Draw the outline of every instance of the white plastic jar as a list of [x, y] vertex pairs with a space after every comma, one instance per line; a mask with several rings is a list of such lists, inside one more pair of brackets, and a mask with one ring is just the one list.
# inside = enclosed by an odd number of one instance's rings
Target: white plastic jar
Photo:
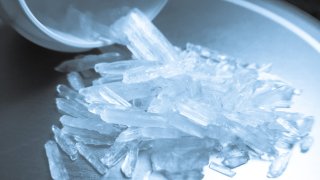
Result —
[[[151, 20], [159, 13], [168, 0], [0, 0], [0, 12], [1, 18], [12, 26], [23, 36], [33, 42], [41, 46], [58, 51], [71, 52], [79, 52], [104, 46], [110, 43], [108, 40], [107, 33], [108, 26], [112, 24], [116, 20], [130, 9], [135, 7], [143, 11]], [[103, 41], [97, 35], [98, 31], [100, 33], [105, 31]]]

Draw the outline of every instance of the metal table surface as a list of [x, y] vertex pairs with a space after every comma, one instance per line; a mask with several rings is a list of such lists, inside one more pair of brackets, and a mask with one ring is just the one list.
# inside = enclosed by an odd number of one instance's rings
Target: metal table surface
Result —
[[[182, 46], [187, 42], [201, 44], [250, 62], [266, 63], [271, 62], [275, 65], [273, 71], [288, 80], [295, 86], [304, 90], [303, 96], [298, 98], [294, 107], [300, 111], [311, 114], [320, 119], [317, 103], [320, 99], [319, 91], [320, 67], [320, 54], [308, 43], [302, 38], [288, 29], [261, 15], [225, 1], [213, 1], [207, 0], [199, 2], [189, 0], [185, 1], [170, 1], [154, 22], [175, 45]], [[47, 50], [31, 43], [20, 36], [10, 28], [2, 25], [0, 29], [0, 179], [8, 180], [31, 179], [50, 179], [48, 166], [44, 151], [43, 145], [50, 137], [50, 129], [52, 124], [57, 124], [59, 116], [55, 107], [55, 86], [59, 83], [64, 82], [64, 75], [53, 71], [54, 66], [63, 60], [71, 58], [75, 55]], [[302, 179], [315, 180], [320, 178], [317, 168], [320, 164], [320, 148], [319, 123], [318, 121], [313, 132], [315, 139], [315, 147], [306, 155], [297, 155], [292, 159], [287, 171], [280, 179]], [[320, 38], [319, 24], [290, 7], [285, 9], [280, 5], [272, 6], [261, 1], [256, 1], [262, 6], [280, 14], [299, 26], [319, 42]], [[239, 169], [239, 174], [233, 179], [264, 179], [268, 166], [256, 167], [256, 163], [251, 164]], [[206, 179], [213, 177], [217, 179], [229, 179], [210, 172]]]

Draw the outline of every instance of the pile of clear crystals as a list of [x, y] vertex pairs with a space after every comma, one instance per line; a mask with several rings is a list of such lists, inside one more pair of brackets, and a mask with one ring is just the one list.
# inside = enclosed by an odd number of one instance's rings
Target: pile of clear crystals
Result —
[[[135, 9], [112, 25], [108, 32], [114, 36], [114, 41], [127, 46], [132, 54], [131, 60], [123, 60], [120, 53], [106, 53], [99, 55], [88, 55], [64, 62], [57, 67], [57, 71], [68, 72], [67, 78], [71, 88], [64, 85], [57, 85], [59, 96], [56, 100], [57, 108], [64, 114], [60, 119], [61, 129], [56, 126], [52, 127], [55, 141], [48, 141], [45, 146], [51, 173], [53, 179], [69, 179], [70, 177], [62, 159], [62, 151], [76, 163], [81, 155], [104, 179], [127, 178], [140, 179], [133, 174], [142, 172], [135, 166], [140, 160], [140, 156], [144, 155], [150, 164], [150, 171], [144, 174], [144, 179], [203, 179], [203, 167], [208, 165], [211, 169], [231, 177], [236, 174], [233, 169], [246, 163], [251, 159], [270, 160], [270, 168], [267, 176], [272, 178], [280, 176], [285, 170], [294, 146], [299, 145], [302, 152], [307, 152], [314, 140], [308, 135], [314, 122], [313, 118], [287, 111], [292, 103], [292, 97], [299, 93], [294, 88], [270, 73], [270, 65], [245, 64], [204, 47], [188, 43], [184, 49], [175, 48], [161, 33], [140, 11]], [[115, 176], [112, 172], [121, 172], [122, 176]]]

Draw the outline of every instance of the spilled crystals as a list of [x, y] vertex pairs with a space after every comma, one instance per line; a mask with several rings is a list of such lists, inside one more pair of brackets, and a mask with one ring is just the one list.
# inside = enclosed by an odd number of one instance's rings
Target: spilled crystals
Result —
[[[298, 93], [294, 88], [270, 72], [270, 64], [261, 65], [242, 63], [235, 59], [205, 47], [188, 43], [184, 49], [175, 48], [148, 19], [138, 10], [134, 9], [111, 26], [110, 31], [114, 41], [127, 46], [133, 56], [126, 61], [120, 53], [106, 53], [99, 55], [86, 55], [60, 64], [55, 70], [68, 73], [67, 78], [71, 87], [64, 85], [56, 86], [59, 96], [56, 100], [57, 109], [63, 114], [60, 119], [63, 128], [52, 127], [54, 138], [61, 149], [76, 163], [82, 158], [77, 158], [78, 153], [105, 179], [116, 177], [134, 178], [136, 174], [145, 173], [142, 177], [169, 179], [201, 179], [203, 167], [208, 165], [211, 169], [230, 177], [236, 176], [234, 169], [255, 159], [269, 161], [270, 165], [268, 177], [272, 178], [280, 176], [286, 170], [294, 146], [300, 145], [301, 152], [308, 152], [314, 140], [309, 135], [314, 122], [312, 117], [286, 111], [292, 105], [292, 100]], [[68, 179], [68, 174], [64, 166], [56, 143], [49, 141], [45, 146], [53, 179]], [[137, 171], [141, 155], [145, 158], [149, 169], [145, 171]]]

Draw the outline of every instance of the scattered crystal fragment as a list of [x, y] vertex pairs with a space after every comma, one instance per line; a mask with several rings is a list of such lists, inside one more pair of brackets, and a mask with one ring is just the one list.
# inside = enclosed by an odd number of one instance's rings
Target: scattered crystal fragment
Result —
[[267, 177], [271, 178], [275, 178], [278, 177], [283, 174], [283, 173], [287, 167], [292, 152], [288, 152], [279, 156], [274, 160], [273, 161], [270, 166], [269, 169]]
[[95, 64], [103, 62], [107, 62], [111, 60], [118, 60], [122, 57], [121, 56], [119, 53], [111, 52], [113, 53], [108, 53], [97, 55], [88, 55], [71, 60], [65, 61], [55, 68], [55, 70], [62, 72], [82, 71], [87, 70], [93, 68]]
[[227, 176], [232, 177], [236, 175], [236, 173], [227, 167], [226, 167], [222, 165], [220, 165], [214, 162], [210, 162], [209, 167], [209, 168], [218, 172]]
[[67, 74], [67, 78], [70, 85], [73, 89], [78, 90], [84, 87], [84, 83], [82, 78], [80, 74], [77, 72], [71, 72]]
[[71, 138], [61, 132], [61, 131], [57, 126], [53, 125], [52, 127], [52, 131], [54, 135], [55, 140], [57, 143], [66, 154], [69, 155], [70, 159], [73, 160], [77, 159], [78, 155], [77, 148], [76, 150], [75, 144], [71, 139]]
[[87, 147], [81, 143], [77, 143], [76, 146], [79, 152], [93, 167], [101, 174], [106, 174], [108, 170], [100, 161], [92, 151]]
[[121, 170], [124, 175], [128, 178], [131, 178], [133, 173], [135, 169], [136, 163], [137, 163], [139, 150], [138, 146], [134, 144], [134, 145], [129, 146], [129, 149], [126, 156], [124, 161], [121, 166]]
[[300, 149], [302, 153], [304, 153], [308, 152], [314, 141], [314, 139], [312, 137], [308, 136], [307, 136], [303, 138], [300, 144]]
[[52, 179], [57, 180], [66, 180], [70, 179], [67, 171], [65, 167], [60, 153], [57, 145], [55, 142], [50, 140], [45, 145], [45, 149], [49, 164], [50, 172]]

